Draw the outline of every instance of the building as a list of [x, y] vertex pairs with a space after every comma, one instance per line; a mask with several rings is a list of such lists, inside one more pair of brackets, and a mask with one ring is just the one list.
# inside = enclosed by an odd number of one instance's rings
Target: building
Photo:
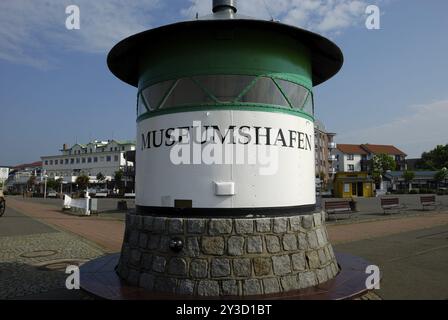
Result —
[[340, 198], [367, 197], [374, 197], [374, 182], [369, 176], [367, 172], [339, 172], [335, 174], [334, 183], [334, 193], [335, 197]]
[[35, 183], [38, 183], [42, 181], [42, 161], [32, 162], [34, 163], [21, 164], [11, 168], [7, 179], [5, 183], [5, 186], [8, 191], [13, 192], [21, 193], [29, 190], [28, 182], [32, 176], [36, 177], [35, 179]]
[[331, 180], [332, 180], [333, 176], [336, 171], [333, 165], [334, 161], [336, 160], [335, 156], [330, 153], [336, 146], [334, 139], [335, 133], [331, 133], [326, 131], [325, 127], [321, 121], [316, 120], [315, 125], [315, 165], [316, 177], [318, 177], [322, 183], [322, 187], [326, 188]]
[[390, 145], [385, 145], [363, 144], [358, 145], [354, 144], [337, 144], [337, 147], [332, 152], [336, 159], [336, 170], [339, 172], [371, 172], [370, 161], [375, 155], [384, 154], [393, 157], [396, 163], [396, 168], [398, 171], [402, 171], [406, 170], [406, 154], [394, 146]]
[[437, 171], [414, 171], [414, 178], [410, 181], [406, 181], [403, 175], [403, 171], [391, 171], [384, 174], [384, 179], [386, 183], [386, 186], [389, 191], [397, 191], [402, 190], [406, 191], [415, 190], [429, 190], [434, 191], [440, 188], [446, 188], [447, 180], [441, 181], [437, 181], [436, 178]]
[[8, 179], [10, 168], [5, 166], [0, 166], [0, 187], [3, 187], [3, 183]]
[[128, 166], [133, 165], [125, 159], [125, 153], [129, 151], [135, 150], [135, 142], [131, 141], [121, 141], [111, 140], [103, 141], [95, 140], [86, 144], [76, 144], [69, 148], [66, 144], [64, 144], [60, 155], [46, 156], [41, 156], [43, 169], [48, 178], [58, 179], [62, 178], [65, 183], [74, 183], [77, 177], [81, 175], [89, 176], [91, 183], [97, 183], [97, 174], [102, 174], [107, 182], [112, 180], [116, 171], [123, 170]]

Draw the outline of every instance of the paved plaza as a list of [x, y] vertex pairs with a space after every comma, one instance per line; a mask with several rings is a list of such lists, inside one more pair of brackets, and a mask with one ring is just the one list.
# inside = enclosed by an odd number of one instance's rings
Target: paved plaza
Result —
[[[52, 199], [24, 199], [20, 197], [7, 197], [7, 212], [0, 220], [0, 299], [91, 299], [81, 291], [65, 289], [65, 280], [67, 276], [64, 272], [67, 265], [74, 264], [80, 265], [85, 262], [108, 253], [120, 251], [124, 230], [124, 212], [108, 211], [88, 217], [71, 216], [60, 211], [60, 200]], [[423, 211], [419, 208], [417, 196], [408, 196], [402, 201], [408, 203], [407, 209], [402, 212], [385, 216], [378, 208], [377, 199], [361, 199], [358, 204], [360, 211], [351, 220], [343, 219], [328, 222], [327, 229], [332, 244], [337, 251], [358, 255], [379, 266], [382, 274], [381, 289], [369, 295], [368, 299], [448, 299], [448, 198], [440, 197], [441, 206], [437, 210]], [[107, 207], [114, 208], [116, 199], [104, 199]]]

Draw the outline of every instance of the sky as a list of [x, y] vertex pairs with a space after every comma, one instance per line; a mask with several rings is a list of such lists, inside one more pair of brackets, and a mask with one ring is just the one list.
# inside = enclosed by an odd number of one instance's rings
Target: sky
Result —
[[[57, 154], [63, 144], [85, 143], [94, 139], [104, 140], [111, 139], [126, 140], [136, 138], [135, 112], [136, 88], [123, 83], [112, 75], [106, 65], [107, 54], [114, 44], [125, 37], [150, 28], [193, 18], [196, 14], [205, 15], [211, 13], [211, 0], [95, 0], [0, 0], [0, 165], [12, 165], [40, 160], [40, 156]], [[448, 26], [448, 1], [442, 0], [238, 0], [239, 13], [262, 19], [274, 19], [322, 34], [336, 43], [344, 53], [344, 66], [336, 76], [315, 88], [315, 116], [324, 123], [328, 131], [336, 132], [336, 143], [393, 144], [411, 157], [416, 157], [440, 144], [448, 144], [448, 92], [447, 88]], [[75, 4], [80, 8], [80, 30], [68, 30], [65, 26], [67, 6]], [[377, 5], [381, 13], [380, 30], [366, 29], [366, 6]]]

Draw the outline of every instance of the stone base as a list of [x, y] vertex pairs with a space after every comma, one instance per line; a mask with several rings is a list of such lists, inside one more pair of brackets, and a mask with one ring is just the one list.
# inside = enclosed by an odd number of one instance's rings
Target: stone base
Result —
[[[324, 222], [325, 213], [302, 215], [260, 218], [256, 217], [202, 218], [143, 216], [130, 213], [126, 217], [126, 230], [121, 254], [117, 270], [119, 276], [131, 285], [143, 287], [148, 291], [173, 294], [212, 297], [225, 296], [247, 296], [282, 293], [314, 286], [325, 282], [335, 277], [339, 270], [332, 247], [328, 240]], [[173, 240], [183, 243], [180, 251], [172, 250]]]

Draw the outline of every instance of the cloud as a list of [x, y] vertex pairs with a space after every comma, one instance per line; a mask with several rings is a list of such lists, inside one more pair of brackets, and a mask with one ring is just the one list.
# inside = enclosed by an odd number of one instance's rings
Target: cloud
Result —
[[400, 117], [390, 120], [385, 117], [383, 124], [355, 131], [348, 131], [344, 133], [338, 133], [337, 137], [337, 141], [341, 143], [361, 143], [384, 144], [391, 144], [400, 148], [411, 157], [420, 157], [422, 152], [431, 150], [438, 144], [448, 144], [448, 100], [443, 100], [423, 105], [412, 106], [407, 108], [407, 113]]
[[[135, 33], [151, 27], [152, 16], [150, 10], [160, 7], [160, 0], [147, 0], [131, 1], [113, 0], [103, 1], [79, 0], [75, 1], [65, 0], [8, 0], [0, 2], [0, 59], [18, 63], [25, 64], [40, 68], [48, 68], [55, 60], [49, 54], [49, 50], [53, 48], [91, 53], [100, 53], [107, 52], [118, 40]], [[66, 15], [65, 8], [73, 3], [80, 7], [81, 25], [81, 30], [66, 30], [65, 25]]]
[[[336, 34], [347, 28], [358, 25], [362, 25], [366, 20], [365, 9], [372, 1], [368, 2], [364, 0], [278, 0], [274, 1], [262, 0], [238, 1], [238, 12], [242, 14], [262, 19], [269, 19], [273, 18], [282, 22], [329, 35]], [[181, 13], [185, 16], [191, 18], [198, 12], [200, 16], [211, 13], [211, 1], [197, 0], [190, 0], [190, 5], [187, 9], [183, 9]]]

